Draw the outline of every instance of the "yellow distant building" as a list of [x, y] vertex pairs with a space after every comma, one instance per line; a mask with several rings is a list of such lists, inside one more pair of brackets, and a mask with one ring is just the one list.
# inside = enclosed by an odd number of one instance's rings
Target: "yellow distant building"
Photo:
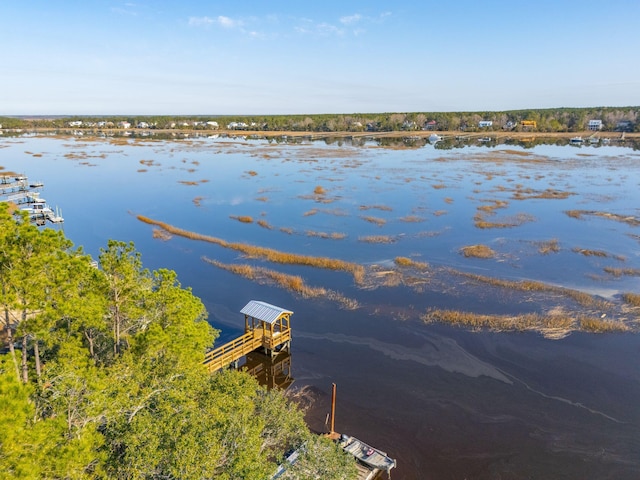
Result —
[[537, 124], [536, 121], [530, 120], [525, 120], [521, 121], [521, 127], [533, 128], [537, 128]]

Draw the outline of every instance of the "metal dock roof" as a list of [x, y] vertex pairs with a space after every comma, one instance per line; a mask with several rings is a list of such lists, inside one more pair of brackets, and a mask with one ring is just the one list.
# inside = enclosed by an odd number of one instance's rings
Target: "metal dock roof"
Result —
[[252, 300], [241, 310], [241, 313], [271, 324], [280, 318], [284, 314], [293, 314], [293, 312], [265, 302]]

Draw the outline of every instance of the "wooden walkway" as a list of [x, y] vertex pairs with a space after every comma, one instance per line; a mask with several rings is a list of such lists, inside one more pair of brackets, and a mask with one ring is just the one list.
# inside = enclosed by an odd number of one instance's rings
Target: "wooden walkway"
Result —
[[214, 372], [231, 365], [236, 365], [241, 358], [249, 353], [262, 348], [265, 353], [273, 355], [280, 349], [289, 347], [291, 340], [290, 316], [293, 312], [259, 301], [251, 301], [240, 312], [245, 314], [245, 334], [229, 342], [206, 353], [204, 363], [210, 372]]

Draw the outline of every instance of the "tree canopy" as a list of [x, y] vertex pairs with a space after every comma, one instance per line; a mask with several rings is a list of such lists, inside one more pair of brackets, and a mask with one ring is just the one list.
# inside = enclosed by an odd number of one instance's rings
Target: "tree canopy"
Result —
[[354, 478], [355, 467], [352, 461], [329, 441], [311, 434], [305, 425], [302, 413], [278, 391], [267, 391], [247, 374], [231, 370], [210, 375], [202, 363], [205, 351], [212, 345], [218, 333], [207, 323], [207, 313], [200, 299], [179, 283], [175, 272], [167, 270], [147, 271], [132, 243], [111, 240], [100, 253], [98, 266], [59, 232], [32, 226], [25, 217], [16, 220], [0, 202], [0, 329], [6, 348], [0, 362], [0, 478], [43, 479], [115, 478], [120, 479], [266, 479], [272, 476], [287, 450], [305, 445], [316, 455], [304, 455], [296, 469], [306, 472], [304, 478], [325, 478], [323, 472], [333, 471], [332, 478]]

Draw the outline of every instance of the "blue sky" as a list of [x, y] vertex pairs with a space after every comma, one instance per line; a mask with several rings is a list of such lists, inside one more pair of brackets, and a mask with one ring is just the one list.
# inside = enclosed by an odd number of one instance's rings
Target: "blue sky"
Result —
[[574, 0], [498, 1], [494, 0], [336, 1], [199, 1], [19, 0], [0, 3], [0, 115], [111, 114], [261, 114], [474, 111], [536, 108], [640, 105], [640, 0]]

